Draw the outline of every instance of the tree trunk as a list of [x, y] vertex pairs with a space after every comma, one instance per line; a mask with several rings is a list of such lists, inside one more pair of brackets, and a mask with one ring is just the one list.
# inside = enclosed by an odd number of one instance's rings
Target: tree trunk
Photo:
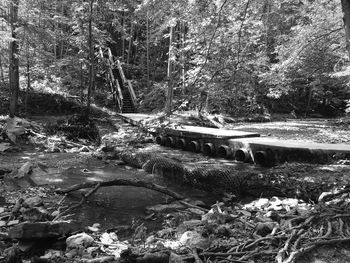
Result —
[[83, 78], [83, 61], [80, 61], [80, 99], [82, 104], [84, 100], [83, 92], [84, 86], [83, 88], [84, 83]]
[[134, 25], [132, 20], [131, 25], [130, 37], [129, 40], [128, 47], [127, 62], [128, 67], [130, 63], [131, 52], [132, 48], [133, 37], [134, 31]]
[[90, 0], [90, 9], [89, 28], [89, 35], [88, 39], [89, 53], [89, 84], [88, 89], [87, 100], [86, 117], [88, 118], [90, 113], [91, 97], [91, 92], [93, 88], [94, 80], [93, 81], [94, 74], [93, 70], [94, 62], [94, 57], [92, 29], [93, 9], [94, 0]]
[[342, 8], [344, 16], [343, 18], [345, 30], [346, 44], [346, 48], [350, 59], [350, 0], [341, 0]]
[[186, 23], [182, 22], [180, 28], [181, 47], [181, 71], [182, 87], [182, 91], [184, 96], [186, 93], [185, 77], [186, 73], [185, 68], [185, 56], [184, 52], [186, 36], [185, 29], [185, 24]]
[[150, 64], [149, 47], [149, 22], [148, 13], [147, 11], [146, 24], [146, 51], [147, 55], [146, 53], [147, 59], [146, 57], [147, 63], [147, 86], [149, 89], [150, 83]]
[[122, 32], [121, 36], [122, 46], [122, 50], [121, 59], [124, 63], [125, 53], [125, 13], [123, 10], [122, 17]]
[[19, 46], [18, 42], [16, 38], [17, 37], [16, 32], [18, 18], [18, 14], [19, 0], [14, 0], [10, 2], [10, 20], [12, 40], [10, 41], [10, 45], [9, 49], [10, 55], [9, 54], [10, 59], [9, 76], [10, 98], [10, 117], [13, 118], [17, 111], [19, 91], [19, 58], [18, 60], [19, 54]]
[[169, 45], [168, 64], [168, 69], [167, 73], [168, 81], [168, 89], [167, 94], [165, 111], [166, 115], [170, 115], [172, 110], [173, 92], [173, 48], [172, 49], [173, 41], [173, 26], [171, 26], [170, 29], [170, 38]]
[[31, 87], [30, 70], [30, 62], [29, 45], [29, 40], [27, 37], [26, 50], [26, 68], [27, 84], [25, 96], [25, 113], [27, 117], [28, 115], [28, 100], [29, 92]]
[[0, 74], [1, 82], [2, 86], [5, 86], [5, 79], [3, 70], [2, 61], [2, 57], [0, 54]]

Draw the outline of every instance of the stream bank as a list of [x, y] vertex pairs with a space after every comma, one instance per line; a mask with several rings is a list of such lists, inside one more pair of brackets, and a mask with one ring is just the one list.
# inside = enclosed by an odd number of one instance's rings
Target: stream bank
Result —
[[[52, 199], [43, 205], [52, 213], [59, 211], [61, 196], [54, 194], [55, 185], [63, 182], [62, 178], [70, 178], [69, 184], [80, 183], [82, 179], [90, 181], [109, 178], [117, 173], [129, 178], [133, 176], [172, 185], [179, 191], [183, 188], [183, 183], [222, 194], [214, 199], [220, 201], [211, 207], [207, 204], [198, 204], [211, 210], [206, 212], [181, 207], [178, 203], [171, 203], [172, 209], [160, 214], [154, 210], [146, 215], [146, 220], [155, 222], [159, 229], [148, 227], [141, 220], [133, 220], [131, 225], [128, 221], [118, 221], [104, 220], [104, 217], [95, 217], [87, 227], [82, 226], [83, 218], [76, 212], [72, 217], [81, 225], [72, 232], [85, 232], [89, 237], [83, 235], [85, 242], [72, 244], [66, 241], [60, 249], [48, 249], [37, 255], [55, 262], [115, 262], [117, 259], [122, 262], [150, 262], [150, 259], [177, 262], [193, 262], [193, 256], [197, 253], [201, 260], [239, 260], [245, 262], [274, 262], [277, 256], [287, 260], [288, 253], [293, 253], [300, 261], [305, 253], [300, 249], [304, 246], [315, 252], [326, 241], [330, 244], [338, 244], [343, 250], [338, 247], [322, 248], [338, 252], [338, 262], [346, 262], [348, 249], [341, 244], [347, 243], [348, 229], [346, 203], [348, 203], [348, 192], [333, 197], [330, 202], [317, 206], [293, 197], [299, 197], [294, 185], [296, 180], [292, 181], [288, 184], [290, 191], [284, 194], [285, 198], [272, 197], [273, 192], [269, 192], [265, 189], [277, 189], [282, 178], [300, 178], [300, 187], [309, 181], [314, 189], [313, 195], [314, 199], [323, 189], [315, 187], [318, 173], [324, 173], [324, 178], [334, 177], [334, 185], [341, 187], [348, 170], [347, 165], [317, 166], [308, 166], [297, 164], [290, 164], [271, 170], [204, 157], [158, 146], [150, 143], [151, 138], [136, 128], [120, 122], [116, 131], [101, 136], [102, 144], [100, 148], [84, 150], [73, 145], [67, 147], [58, 143], [50, 150], [55, 151], [70, 148], [73, 152], [42, 152], [42, 148], [31, 148], [24, 145], [20, 153], [5, 153], [2, 160], [6, 161], [8, 170], [14, 171], [29, 162], [34, 163], [30, 177], [39, 184], [42, 177], [49, 175], [50, 188], [41, 181], [45, 185], [33, 187], [27, 185], [21, 190], [14, 190], [5, 197], [4, 214], [13, 211], [19, 198], [27, 199], [26, 195], [39, 195], [46, 200]], [[147, 191], [125, 189], [120, 196], [119, 188], [104, 188], [88, 198], [88, 202], [77, 208], [84, 215], [95, 216], [94, 210], [99, 212], [104, 210], [103, 204], [115, 205], [130, 193], [131, 198], [138, 197], [137, 202], [149, 202], [141, 195]], [[266, 198], [258, 198], [252, 203], [243, 205], [237, 197], [242, 191], [228, 193], [226, 184], [220, 185], [217, 175], [221, 170], [238, 171], [236, 175], [251, 174], [256, 175], [255, 180], [247, 189], [256, 194], [264, 186], [263, 193]], [[200, 177], [186, 181], [183, 176], [179, 176], [179, 172], [191, 168], [191, 164], [201, 168], [200, 176], [211, 170], [207, 177], [209, 181], [199, 182]], [[14, 224], [20, 224], [30, 208], [20, 205], [19, 213], [11, 219], [19, 221], [1, 227], [5, 234]], [[109, 205], [106, 210], [113, 217], [117, 217], [120, 207], [115, 210]], [[295, 243], [284, 252], [281, 246], [290, 239]], [[167, 198], [151, 192], [156, 201], [168, 202]], [[74, 201], [80, 201], [80, 192], [69, 200], [65, 198], [69, 205]], [[22, 251], [18, 254], [26, 260], [33, 258]], [[14, 236], [13, 242], [19, 239], [21, 248], [24, 242], [20, 236]], [[64, 233], [79, 240], [82, 236]], [[132, 202], [129, 198], [125, 206], [132, 207]], [[243, 182], [239, 181], [238, 187], [229, 189], [240, 189]], [[104, 194], [113, 195], [113, 198], [104, 198]], [[194, 192], [193, 188], [188, 188], [188, 195]], [[294, 233], [293, 228], [306, 231]], [[215, 169], [202, 169], [209, 166], [216, 166]], [[13, 179], [17, 173], [12, 173], [9, 179]], [[6, 184], [8, 173], [2, 182]], [[278, 183], [270, 187], [274, 179]], [[307, 240], [321, 239], [313, 243]], [[135, 162], [137, 169], [130, 168]], [[109, 225], [103, 226], [104, 221], [108, 221]], [[309, 192], [312, 187], [303, 192]], [[127, 214], [133, 214], [130, 209]], [[194, 195], [195, 199], [201, 196]], [[269, 177], [263, 176], [270, 173]]]

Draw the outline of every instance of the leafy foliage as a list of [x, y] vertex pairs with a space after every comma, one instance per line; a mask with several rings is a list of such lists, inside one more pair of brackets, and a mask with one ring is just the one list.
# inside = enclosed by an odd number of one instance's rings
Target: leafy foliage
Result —
[[[175, 103], [183, 109], [195, 109], [199, 111], [220, 112], [239, 116], [267, 112], [295, 112], [301, 116], [313, 113], [336, 115], [344, 112], [348, 98], [348, 74], [343, 74], [347, 69], [348, 63], [340, 2], [324, 0], [287, 1], [267, 0], [262, 1], [242, 0], [237, 1], [217, 0], [179, 0], [142, 0], [106, 1], [96, 0], [93, 6], [93, 33], [94, 49], [97, 62], [100, 47], [109, 47], [115, 56], [121, 60], [128, 78], [132, 79], [141, 103], [140, 110], [159, 110], [164, 107], [169, 45], [169, 27], [174, 27], [175, 36], [171, 47], [172, 55], [170, 59], [174, 65]], [[21, 89], [42, 89], [68, 92], [83, 98], [86, 92], [89, 65], [88, 40], [89, 3], [85, 1], [49, 0], [20, 1], [18, 36], [20, 44]], [[7, 9], [9, 0], [0, 0], [1, 17], [0, 28], [2, 37], [0, 41], [1, 58], [0, 73], [0, 83], [6, 84], [8, 63], [7, 54], [10, 37]], [[109, 83], [105, 73], [109, 70], [103, 63], [95, 63], [94, 75], [96, 94], [110, 96]]]

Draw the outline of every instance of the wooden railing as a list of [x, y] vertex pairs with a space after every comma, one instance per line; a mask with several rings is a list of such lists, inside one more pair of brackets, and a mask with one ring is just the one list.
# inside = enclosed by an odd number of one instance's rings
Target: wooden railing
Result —
[[109, 82], [113, 95], [117, 101], [118, 103], [118, 110], [121, 111], [123, 106], [123, 97], [122, 93], [121, 88], [118, 81], [114, 76], [113, 70], [114, 66], [114, 59], [112, 54], [109, 48], [108, 47], [107, 52], [108, 58], [105, 58], [104, 53], [101, 47], [100, 48], [99, 53], [102, 59], [104, 59], [107, 61], [108, 71], [109, 74], [108, 75]]
[[[137, 99], [134, 90], [132, 86], [131, 81], [126, 79], [121, 63], [119, 60], [114, 61], [114, 57], [109, 47], [104, 52], [100, 46], [100, 48], [99, 53], [101, 57], [101, 58], [106, 60], [108, 65], [108, 75], [111, 88], [112, 91], [116, 96], [117, 101], [119, 110], [121, 111], [123, 105], [123, 101], [122, 88], [119, 83], [118, 79], [115, 78], [113, 70], [116, 67], [118, 70], [119, 74], [121, 78], [123, 87], [127, 88], [128, 93], [129, 92], [132, 102], [134, 108], [136, 108], [137, 104]], [[105, 53], [109, 57], [105, 58]]]

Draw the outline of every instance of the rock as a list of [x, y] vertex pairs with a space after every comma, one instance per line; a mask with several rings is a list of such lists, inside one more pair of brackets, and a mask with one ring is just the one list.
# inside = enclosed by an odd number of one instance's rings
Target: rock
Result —
[[26, 162], [25, 164], [21, 166], [21, 167], [18, 171], [16, 176], [14, 176], [18, 178], [22, 178], [27, 175], [28, 175], [32, 172], [33, 166], [34, 165], [30, 162]]
[[34, 208], [29, 208], [25, 209], [22, 213], [22, 216], [25, 221], [35, 222], [46, 221], [48, 220], [49, 221], [53, 219], [52, 215], [44, 208], [42, 207], [32, 207]]
[[256, 227], [255, 233], [260, 236], [264, 237], [270, 234], [272, 234], [271, 233], [273, 229], [276, 224], [275, 222], [259, 222]]
[[32, 239], [51, 238], [64, 236], [68, 234], [77, 230], [77, 226], [74, 222], [66, 221], [60, 222], [43, 222], [31, 223], [27, 222], [21, 223], [13, 227], [9, 231], [9, 238], [14, 239]]
[[118, 241], [118, 239], [117, 235], [113, 232], [109, 233], [103, 233], [100, 238], [101, 243], [104, 245], [110, 245]]
[[43, 201], [42, 198], [41, 198], [37, 196], [33, 197], [32, 197], [25, 199], [22, 205], [25, 207], [31, 208], [41, 206], [43, 205]]
[[4, 152], [9, 149], [11, 148], [11, 144], [9, 143], [0, 143], [0, 152]]
[[94, 240], [92, 237], [85, 233], [80, 233], [75, 235], [74, 235], [67, 238], [66, 243], [68, 249], [71, 248], [88, 247], [92, 244]]
[[92, 226], [88, 226], [87, 229], [88, 231], [93, 232], [98, 232], [100, 228], [100, 224], [98, 223], [93, 224]]
[[39, 258], [43, 259], [59, 259], [63, 256], [63, 252], [58, 250], [50, 250], [46, 252], [47, 253]]
[[73, 249], [69, 250], [69, 251], [65, 253], [65, 257], [67, 257], [69, 259], [75, 258], [74, 257], [79, 255], [81, 251], [78, 250], [80, 249]]
[[92, 259], [81, 259], [81, 261], [79, 262], [86, 263], [98, 263], [113, 262], [111, 261], [115, 262], [115, 260], [114, 256], [102, 256], [104, 257], [100, 257]]
[[234, 233], [233, 232], [228, 225], [219, 225], [215, 231], [218, 236], [224, 237], [228, 237], [233, 236]]
[[[6, 200], [5, 197], [4, 197], [0, 195], [0, 205], [5, 205], [6, 204]], [[1, 211], [1, 213], [2, 213], [2, 212]]]
[[93, 255], [94, 253], [99, 251], [99, 247], [88, 247], [86, 250], [86, 251], [91, 257], [95, 256]]
[[192, 229], [197, 226], [201, 225], [204, 223], [200, 220], [187, 220], [189, 221], [185, 221], [182, 223], [184, 227]]
[[183, 258], [179, 255], [176, 254], [172, 252], [171, 254], [170, 252], [169, 263], [183, 263], [185, 262]]
[[14, 246], [4, 250], [6, 251], [4, 251], [2, 254], [2, 256], [5, 256], [5, 261], [3, 262], [10, 263], [21, 263], [23, 262], [21, 258], [20, 250], [16, 247], [18, 246]]
[[0, 227], [6, 226], [6, 221], [1, 220], [0, 223]]
[[179, 241], [183, 246], [187, 246], [193, 248], [200, 248], [205, 249], [209, 247], [211, 242], [210, 241], [210, 240], [203, 237], [202, 236], [201, 234], [195, 231], [186, 231], [181, 237]]
[[36, 244], [35, 245], [35, 241], [21, 241], [18, 243], [18, 247], [21, 252], [25, 252], [26, 253], [33, 249], [34, 248]]

